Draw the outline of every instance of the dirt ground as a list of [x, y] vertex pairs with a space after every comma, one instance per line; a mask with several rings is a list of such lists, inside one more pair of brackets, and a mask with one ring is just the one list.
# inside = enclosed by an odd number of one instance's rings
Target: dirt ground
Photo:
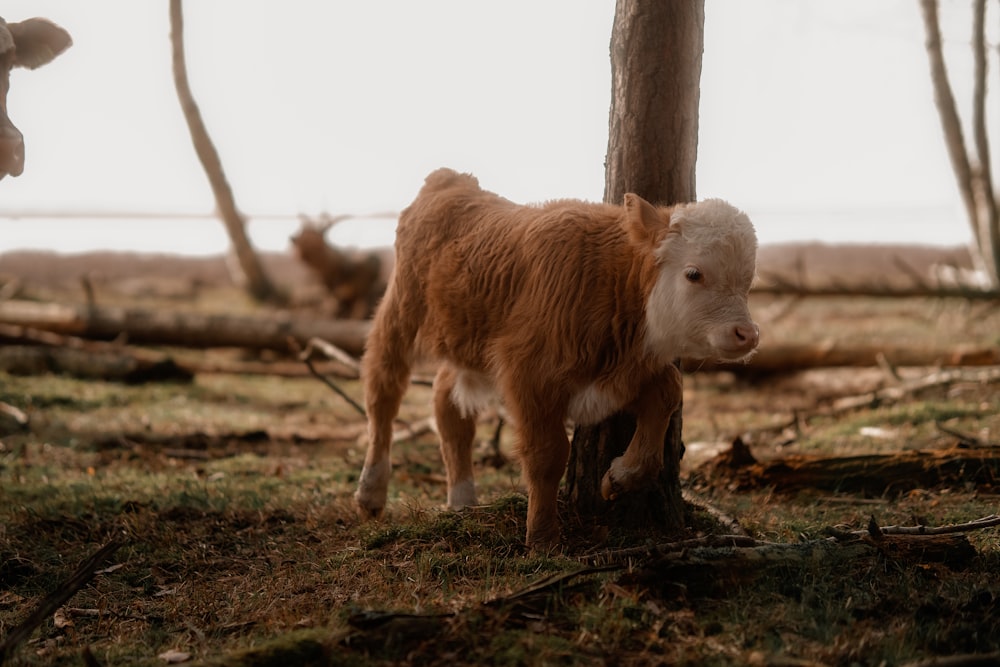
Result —
[[[661, 664], [904, 665], [944, 656], [1000, 656], [1000, 528], [975, 526], [913, 544], [869, 527], [953, 526], [999, 514], [1000, 383], [995, 367], [893, 367], [890, 359], [883, 367], [792, 370], [783, 373], [693, 372], [685, 377], [683, 478], [690, 497], [688, 541], [680, 550], [665, 536], [579, 530], [563, 553], [531, 554], [522, 547], [525, 501], [509, 427], [494, 447], [495, 419], [482, 422], [476, 462], [482, 507], [459, 513], [443, 512], [443, 473], [433, 434], [418, 429], [430, 412], [428, 388], [414, 384], [400, 414], [419, 434], [397, 445], [387, 518], [374, 524], [357, 521], [351, 498], [363, 457], [363, 419], [343, 400], [305, 372], [289, 375], [203, 373], [189, 382], [128, 385], [56, 374], [24, 375], [0, 370], [0, 400], [22, 412], [28, 423], [0, 413], [0, 643], [103, 544], [116, 547], [79, 590], [6, 657], [10, 664], [160, 665], [175, 662], [270, 665]], [[943, 349], [1000, 347], [1000, 304], [962, 299], [753, 296], [751, 305], [766, 345], [795, 342]], [[223, 259], [104, 255], [60, 257], [19, 254], [0, 257], [1, 297], [81, 303], [89, 290], [99, 303], [236, 312], [261, 310], [230, 284]], [[968, 264], [961, 249], [799, 247], [762, 248], [759, 272], [809, 280], [906, 285], [935, 263]], [[300, 309], [316, 309], [320, 301], [308, 275], [289, 256], [273, 255], [266, 264]], [[785, 486], [788, 463], [804, 457], [835, 457], [855, 464], [848, 477]], [[900, 477], [870, 457], [908, 453], [932, 461], [933, 479], [909, 469]], [[739, 465], [724, 456], [737, 438], [759, 462]], [[243, 350], [161, 351], [245, 359]], [[336, 379], [345, 393], [361, 398], [356, 381]], [[852, 486], [851, 481], [873, 477], [875, 486]]]

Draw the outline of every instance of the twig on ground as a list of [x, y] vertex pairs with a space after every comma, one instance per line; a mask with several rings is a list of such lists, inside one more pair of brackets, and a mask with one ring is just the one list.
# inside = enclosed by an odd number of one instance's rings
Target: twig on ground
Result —
[[637, 559], [661, 558], [667, 555], [679, 553], [688, 549], [702, 547], [711, 548], [754, 547], [769, 543], [763, 543], [745, 535], [710, 535], [698, 538], [671, 541], [636, 547], [606, 550], [578, 557], [580, 561], [588, 563], [599, 563], [620, 562], [626, 560]]
[[326, 357], [339, 362], [349, 368], [359, 377], [360, 375], [360, 364], [356, 359], [340, 348], [322, 339], [314, 337], [308, 340], [306, 347], [299, 353], [299, 357], [303, 362], [312, 358], [314, 352], [318, 350], [323, 353]]
[[571, 572], [560, 572], [540, 579], [513, 593], [487, 601], [483, 606], [502, 606], [558, 587], [573, 579], [583, 576], [624, 569], [624, 565], [618, 563], [587, 567]]
[[[365, 420], [368, 417], [364, 408], [335, 383], [328, 378], [316, 368], [312, 360], [313, 353], [317, 350], [330, 357], [360, 372], [360, 366], [356, 360], [341, 349], [329, 343], [318, 338], [313, 338], [309, 340], [304, 351], [293, 338], [289, 338], [289, 345], [301, 361], [305, 364], [311, 375], [319, 380], [332, 390], [359, 413]], [[429, 419], [412, 425], [407, 421], [397, 417], [394, 421], [404, 426], [405, 431], [392, 436], [394, 442], [416, 437], [429, 431], [431, 427]]]
[[[314, 350], [318, 348], [325, 350], [325, 345], [319, 345], [319, 339], [314, 338], [310, 340], [306, 348], [303, 350], [294, 338], [289, 338], [289, 344], [293, 351], [309, 370], [311, 375], [320, 381], [333, 391], [359, 413], [363, 418], [367, 419], [367, 414], [363, 407], [352, 398], [341, 388], [316, 369], [311, 358]], [[331, 351], [337, 349], [335, 346], [329, 345]]]
[[1000, 662], [1000, 651], [995, 651], [990, 653], [970, 654], [962, 654], [947, 656], [942, 656], [906, 663], [901, 667], [993, 667]]
[[394, 431], [391, 442], [395, 443], [416, 438], [431, 431], [432, 427], [433, 419], [429, 417], [412, 423], [397, 418], [396, 421], [404, 425], [404, 430]]
[[845, 531], [837, 528], [827, 528], [826, 532], [839, 540], [853, 538], [869, 536], [898, 535], [937, 535], [950, 534], [973, 531], [996, 526], [1000, 526], [1000, 515], [990, 515], [967, 522], [940, 526], [927, 526], [923, 525], [911, 526], [878, 526], [873, 516], [864, 530]]
[[977, 437], [959, 431], [946, 426], [938, 420], [935, 420], [935, 425], [938, 430], [947, 435], [953, 436], [958, 439], [961, 446], [972, 448], [992, 448], [1000, 446], [983, 440]]
[[29, 423], [29, 418], [25, 412], [14, 406], [0, 400], [0, 412], [10, 416], [21, 426], [25, 426]]
[[940, 526], [887, 526], [879, 528], [883, 535], [893, 534], [914, 535], [938, 535], [973, 531], [996, 526], [1000, 526], [1000, 515], [991, 515], [963, 523]]
[[0, 646], [0, 665], [22, 643], [30, 636], [32, 632], [67, 601], [89, 581], [103, 562], [123, 545], [120, 541], [113, 539], [83, 562], [69, 579], [44, 598], [22, 623], [12, 630]]
[[858, 408], [888, 405], [896, 402], [919, 391], [930, 388], [952, 384], [960, 381], [987, 384], [1000, 381], [1000, 365], [972, 370], [959, 368], [938, 371], [924, 377], [906, 382], [899, 385], [865, 393], [861, 395], [844, 397], [835, 401], [831, 407], [814, 413], [825, 416], [838, 415]]
[[745, 529], [741, 526], [736, 518], [731, 516], [704, 500], [696, 497], [689, 491], [685, 489], [681, 491], [683, 499], [688, 503], [696, 506], [705, 511], [723, 526], [731, 535], [749, 536]]

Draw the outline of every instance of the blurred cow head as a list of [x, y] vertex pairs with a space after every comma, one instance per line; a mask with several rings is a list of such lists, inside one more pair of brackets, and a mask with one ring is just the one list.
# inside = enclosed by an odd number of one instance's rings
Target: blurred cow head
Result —
[[16, 177], [22, 173], [24, 165], [24, 146], [22, 134], [9, 118], [7, 108], [7, 96], [10, 84], [10, 70], [15, 67], [34, 69], [48, 63], [72, 44], [72, 40], [65, 30], [45, 19], [34, 18], [15, 23], [8, 23], [0, 17], [0, 179], [9, 174]]

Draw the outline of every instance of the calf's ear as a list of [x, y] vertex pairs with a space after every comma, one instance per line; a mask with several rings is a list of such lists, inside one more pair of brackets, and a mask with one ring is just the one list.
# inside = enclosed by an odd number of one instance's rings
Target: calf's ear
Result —
[[72, 44], [72, 39], [67, 31], [46, 19], [38, 18], [33, 18], [16, 23], [8, 23], [7, 25], [16, 47], [14, 65], [30, 69], [34, 69], [50, 62]]
[[654, 246], [666, 230], [668, 225], [662, 214], [652, 205], [641, 197], [633, 193], [627, 193], [624, 197], [624, 225], [631, 241], [636, 244]]

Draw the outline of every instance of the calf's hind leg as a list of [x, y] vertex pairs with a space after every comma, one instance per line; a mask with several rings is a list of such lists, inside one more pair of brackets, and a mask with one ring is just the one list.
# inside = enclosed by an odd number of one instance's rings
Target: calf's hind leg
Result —
[[446, 468], [447, 484], [447, 505], [451, 510], [477, 504], [472, 463], [472, 449], [476, 428], [476, 415], [471, 406], [458, 406], [455, 401], [454, 389], [459, 377], [452, 366], [446, 364], [441, 367], [434, 381], [434, 409], [442, 456]]
[[389, 289], [376, 317], [369, 335], [367, 349], [362, 360], [362, 378], [364, 383], [369, 443], [355, 498], [360, 516], [364, 518], [379, 518], [386, 504], [391, 467], [392, 423], [398, 413], [405, 392], [409, 385], [409, 376], [412, 363], [417, 317], [404, 318], [395, 295], [395, 282]]

